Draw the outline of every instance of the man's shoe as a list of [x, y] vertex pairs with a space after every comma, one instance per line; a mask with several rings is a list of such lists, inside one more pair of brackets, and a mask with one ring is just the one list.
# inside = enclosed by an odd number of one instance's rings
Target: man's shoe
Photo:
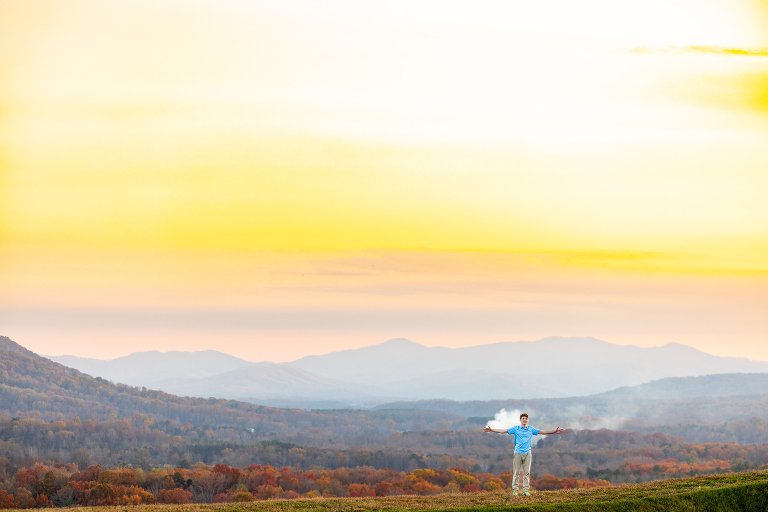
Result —
[[528, 492], [526, 491], [522, 494], [525, 494], [523, 495], [529, 497], [532, 495]]
[[515, 496], [519, 495], [518, 494], [518, 491], [513, 491], [512, 495]]

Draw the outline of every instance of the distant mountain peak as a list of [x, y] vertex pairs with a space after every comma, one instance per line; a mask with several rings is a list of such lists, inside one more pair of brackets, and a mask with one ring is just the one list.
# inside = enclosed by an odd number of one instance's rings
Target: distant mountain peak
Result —
[[613, 343], [608, 342], [596, 338], [591, 336], [549, 336], [532, 342], [535, 343], [540, 343], [544, 344], [549, 343], [564, 343], [585, 342], [610, 345], [616, 345]]
[[215, 350], [195, 351], [197, 352], [175, 351], [162, 352], [153, 350], [144, 352], [137, 352], [110, 360], [105, 360], [68, 356], [47, 356], [51, 360], [79, 370], [84, 373], [131, 385], [154, 386], [153, 382], [176, 378], [200, 378], [222, 373], [246, 366], [258, 366], [258, 364]]
[[667, 348], [681, 350], [693, 351], [698, 352], [702, 352], [702, 351], [690, 346], [686, 345], [676, 342], [670, 342], [661, 346], [660, 348]]
[[425, 346], [407, 339], [405, 338], [392, 338], [376, 346], [401, 347], [425, 347]]

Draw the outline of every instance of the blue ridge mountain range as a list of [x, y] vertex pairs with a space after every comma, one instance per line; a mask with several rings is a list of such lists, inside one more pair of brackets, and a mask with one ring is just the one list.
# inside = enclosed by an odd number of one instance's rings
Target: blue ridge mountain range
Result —
[[377, 345], [305, 357], [288, 363], [251, 362], [218, 351], [182, 352], [141, 352], [110, 360], [103, 360], [66, 356], [45, 356], [50, 359], [93, 376], [136, 386], [144, 386], [179, 395], [240, 399], [270, 405], [294, 407], [371, 407], [395, 401], [446, 399], [461, 401], [573, 397], [607, 393], [664, 398], [664, 387], [648, 382], [663, 379], [722, 375], [718, 378], [687, 385], [689, 396], [722, 396], [730, 394], [756, 394], [768, 392], [768, 378], [725, 374], [768, 374], [768, 362], [711, 355], [678, 343], [648, 348], [618, 345], [588, 337], [551, 337], [536, 341], [499, 343], [460, 348], [427, 347], [405, 339], [393, 339]]

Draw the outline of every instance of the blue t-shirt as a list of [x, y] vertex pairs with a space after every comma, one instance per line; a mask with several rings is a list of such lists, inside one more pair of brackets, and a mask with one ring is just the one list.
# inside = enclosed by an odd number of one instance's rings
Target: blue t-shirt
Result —
[[508, 434], [515, 436], [515, 453], [523, 453], [527, 454], [531, 453], [531, 440], [533, 435], [538, 435], [540, 430], [529, 426], [524, 428], [521, 426], [516, 426], [508, 429]]

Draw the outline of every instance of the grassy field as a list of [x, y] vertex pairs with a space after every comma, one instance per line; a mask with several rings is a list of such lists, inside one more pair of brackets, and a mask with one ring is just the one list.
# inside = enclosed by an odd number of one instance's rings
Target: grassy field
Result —
[[[668, 480], [629, 486], [536, 492], [530, 497], [510, 497], [509, 492], [442, 494], [431, 496], [397, 496], [382, 498], [323, 498], [263, 501], [235, 504], [146, 505], [141, 508], [161, 509], [165, 512], [242, 512], [247, 511], [270, 512], [311, 512], [424, 511], [502, 510], [525, 511], [733, 511], [768, 511], [768, 470], [684, 479]], [[103, 512], [117, 512], [130, 509], [134, 511], [138, 507], [92, 507]]]

